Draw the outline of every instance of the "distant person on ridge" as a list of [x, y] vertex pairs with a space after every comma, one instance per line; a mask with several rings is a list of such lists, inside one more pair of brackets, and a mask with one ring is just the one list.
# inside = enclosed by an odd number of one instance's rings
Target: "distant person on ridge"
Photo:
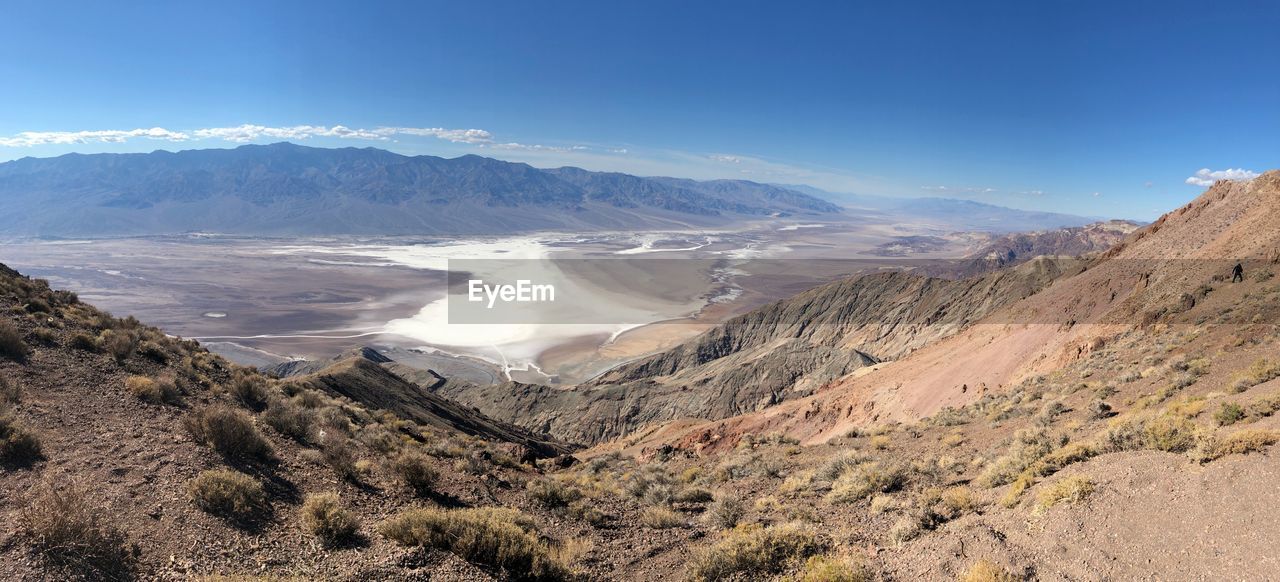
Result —
[[1241, 263], [1237, 263], [1233, 268], [1232, 273], [1232, 282], [1243, 281], [1243, 268]]

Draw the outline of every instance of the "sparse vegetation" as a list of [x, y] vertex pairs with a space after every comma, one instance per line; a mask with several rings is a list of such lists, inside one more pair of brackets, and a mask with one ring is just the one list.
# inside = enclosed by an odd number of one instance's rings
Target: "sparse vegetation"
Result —
[[709, 506], [705, 514], [706, 521], [714, 527], [721, 529], [727, 529], [735, 527], [746, 514], [746, 506], [742, 499], [733, 495], [722, 495], [716, 501]]
[[1232, 391], [1237, 392], [1242, 392], [1259, 384], [1267, 382], [1280, 376], [1280, 363], [1276, 363], [1264, 358], [1260, 358], [1252, 363], [1248, 368], [1236, 374], [1232, 383]]
[[359, 525], [358, 520], [352, 512], [344, 508], [337, 494], [330, 493], [307, 496], [301, 511], [306, 529], [319, 538], [328, 545], [337, 545], [349, 541], [356, 535]]
[[820, 555], [810, 557], [805, 563], [804, 567], [796, 577], [796, 582], [869, 582], [871, 577], [864, 568], [847, 560]]
[[1014, 439], [1005, 455], [999, 458], [993, 463], [978, 477], [977, 482], [980, 486], [995, 487], [1012, 482], [1023, 471], [1053, 450], [1055, 446], [1065, 444], [1061, 438], [1055, 438], [1043, 429], [1020, 431], [1014, 435]]
[[826, 546], [813, 533], [803, 526], [796, 524], [785, 524], [771, 527], [756, 525], [742, 525], [725, 533], [721, 540], [694, 556], [689, 568], [690, 579], [697, 581], [723, 580], [738, 576], [758, 576], [780, 573], [794, 566], [800, 561], [819, 553]]
[[15, 380], [13, 380], [3, 373], [0, 373], [0, 406], [8, 404], [15, 404], [19, 402], [22, 394], [21, 385]]
[[334, 472], [339, 478], [353, 482], [357, 481], [360, 474], [356, 467], [356, 463], [359, 459], [354, 448], [349, 439], [339, 436], [325, 444], [322, 450], [322, 459]]
[[167, 376], [154, 379], [143, 376], [129, 376], [125, 382], [126, 389], [134, 396], [144, 401], [155, 404], [175, 404], [179, 402], [180, 395], [173, 377]]
[[657, 529], [666, 529], [686, 526], [687, 522], [683, 515], [678, 512], [666, 507], [647, 507], [640, 513], [640, 523], [646, 527]]
[[119, 363], [124, 363], [135, 350], [138, 344], [138, 337], [130, 331], [112, 329], [108, 329], [101, 333], [98, 344]]
[[1204, 460], [1209, 461], [1218, 459], [1228, 455], [1237, 454], [1246, 454], [1262, 451], [1280, 441], [1280, 432], [1267, 430], [1251, 429], [1245, 429], [1234, 433], [1226, 437], [1218, 439], [1211, 439], [1206, 446], [1206, 452]]
[[882, 493], [892, 491], [899, 487], [904, 483], [906, 475], [904, 470], [897, 466], [886, 466], [876, 462], [869, 462], [860, 465], [844, 473], [833, 483], [831, 492], [827, 496], [828, 501], [835, 503], [846, 503], [858, 501], [867, 498], [876, 493]]
[[105, 580], [128, 579], [134, 566], [137, 552], [129, 547], [125, 533], [116, 526], [110, 513], [92, 503], [88, 495], [88, 486], [75, 482], [59, 489], [47, 483], [23, 506], [18, 519], [19, 532], [50, 566], [77, 578]]
[[237, 375], [229, 387], [229, 393], [238, 403], [247, 408], [255, 411], [262, 410], [268, 404], [269, 393], [265, 379], [258, 375], [242, 373]]
[[959, 578], [959, 582], [1018, 582], [1020, 579], [1001, 566], [987, 559], [982, 559], [970, 566]]
[[240, 461], [265, 461], [273, 458], [273, 453], [269, 444], [255, 427], [251, 418], [243, 412], [221, 405], [213, 405], [198, 411], [185, 419], [184, 423], [188, 431], [195, 440], [205, 444], [229, 459]]
[[100, 348], [98, 341], [92, 336], [86, 333], [80, 332], [72, 335], [68, 345], [74, 349], [90, 352], [97, 352]]
[[438, 472], [431, 466], [428, 456], [417, 452], [406, 451], [400, 454], [393, 463], [392, 467], [403, 483], [420, 496], [424, 496], [430, 493], [438, 478]]
[[262, 512], [266, 510], [266, 497], [262, 485], [255, 479], [245, 474], [231, 470], [209, 470], [201, 473], [189, 485], [188, 492], [194, 504], [201, 509], [214, 515], [237, 522], [251, 522], [261, 517]]
[[448, 551], [472, 563], [498, 570], [513, 578], [535, 580], [561, 580], [570, 577], [570, 567], [559, 560], [548, 545], [540, 540], [532, 521], [516, 510], [495, 508], [453, 509], [420, 508], [406, 511], [381, 524], [379, 531], [385, 537], [405, 546], [421, 546]]
[[283, 435], [301, 443], [307, 443], [315, 440], [317, 419], [315, 411], [295, 404], [288, 399], [280, 398], [271, 399], [265, 412], [262, 416], [264, 422], [278, 432]]
[[1244, 408], [1238, 404], [1234, 403], [1222, 403], [1221, 407], [1214, 415], [1215, 422], [1220, 426], [1227, 426], [1243, 420], [1246, 416]]
[[0, 320], [0, 356], [12, 360], [20, 362], [25, 361], [29, 353], [29, 349], [22, 338], [21, 332], [9, 320]]
[[42, 445], [38, 437], [15, 419], [12, 412], [6, 410], [6, 405], [0, 403], [0, 464], [13, 465], [24, 465], [32, 463], [43, 458]]
[[1036, 507], [1038, 511], [1045, 511], [1057, 504], [1063, 502], [1074, 504], [1083, 500], [1095, 491], [1095, 486], [1090, 479], [1080, 476], [1071, 476], [1059, 480], [1043, 489], [1037, 497]]

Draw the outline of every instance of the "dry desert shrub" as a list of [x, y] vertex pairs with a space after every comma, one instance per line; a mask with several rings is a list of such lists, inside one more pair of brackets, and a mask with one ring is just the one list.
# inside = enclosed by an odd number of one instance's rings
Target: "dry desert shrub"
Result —
[[188, 492], [194, 504], [201, 509], [211, 514], [237, 522], [248, 523], [259, 519], [267, 508], [266, 497], [263, 487], [257, 480], [245, 474], [231, 470], [209, 470], [199, 474], [188, 486]]
[[646, 527], [654, 529], [667, 529], [686, 526], [687, 522], [683, 515], [676, 511], [665, 507], [648, 507], [643, 510], [640, 516], [640, 523]]
[[995, 487], [1012, 482], [1023, 471], [1064, 443], [1062, 439], [1053, 437], [1044, 429], [1037, 430], [1022, 430], [1015, 434], [1014, 439], [1006, 453], [991, 464], [977, 479], [978, 485], [986, 487]]
[[810, 557], [796, 577], [796, 582], [870, 582], [871, 576], [863, 567], [849, 560], [820, 555]]
[[124, 363], [135, 350], [139, 342], [137, 335], [129, 331], [124, 331], [112, 329], [108, 329], [101, 334], [99, 343], [106, 352], [114, 358], [119, 363]]
[[746, 506], [742, 499], [734, 495], [723, 495], [709, 506], [705, 514], [706, 521], [711, 525], [719, 529], [729, 529], [735, 527], [744, 518], [746, 511]]
[[421, 508], [407, 510], [381, 524], [379, 528], [381, 535], [403, 546], [419, 546], [448, 551], [469, 562], [498, 571], [511, 578], [534, 580], [562, 580], [571, 577], [570, 566], [560, 561], [551, 547], [539, 538], [533, 523], [528, 517], [513, 509], [487, 508], [454, 509]]
[[867, 462], [845, 472], [832, 484], [832, 488], [826, 499], [833, 503], [846, 503], [855, 502], [869, 497], [874, 494], [891, 492], [902, 486], [906, 480], [906, 470], [896, 465], [886, 466], [876, 462]]
[[187, 417], [184, 423], [191, 436], [197, 441], [205, 444], [229, 459], [239, 461], [266, 461], [273, 458], [272, 450], [269, 444], [256, 428], [249, 416], [242, 412], [222, 405], [211, 405]]
[[1008, 570], [992, 561], [986, 559], [982, 559], [970, 566], [959, 578], [959, 582], [1019, 582], [1020, 578], [1010, 573]]
[[301, 511], [306, 529], [319, 538], [327, 545], [338, 545], [353, 539], [358, 530], [359, 522], [355, 515], [343, 507], [337, 494], [331, 493], [309, 495], [304, 502]]
[[1243, 420], [1246, 416], [1245, 410], [1241, 405], [1234, 403], [1222, 403], [1220, 408], [1214, 415], [1215, 422], [1220, 426], [1227, 426]]
[[15, 404], [20, 401], [22, 392], [20, 384], [3, 373], [0, 373], [0, 406], [8, 404]]
[[811, 530], [801, 525], [789, 523], [766, 528], [757, 524], [740, 526], [725, 533], [720, 541], [695, 555], [689, 565], [689, 578], [698, 581], [721, 580], [744, 576], [754, 578], [777, 574], [795, 566], [799, 562], [822, 551], [826, 547]]
[[315, 441], [317, 420], [316, 413], [312, 410], [295, 404], [290, 400], [282, 398], [272, 398], [269, 403], [265, 412], [262, 417], [265, 423], [281, 434], [301, 443], [306, 443]]
[[12, 412], [7, 410], [7, 404], [0, 404], [0, 464], [11, 465], [28, 465], [43, 458], [42, 445], [37, 436], [14, 418]]
[[329, 440], [322, 448], [322, 459], [334, 472], [341, 479], [352, 482], [356, 482], [361, 474], [355, 467], [359, 459], [351, 440], [340, 436]]
[[91, 335], [81, 332], [73, 335], [68, 344], [70, 348], [91, 352], [97, 352], [100, 348], [98, 341]]
[[180, 400], [180, 393], [177, 388], [175, 379], [171, 376], [163, 376], [155, 379], [143, 376], [129, 376], [125, 382], [126, 389], [134, 396], [146, 402], [157, 404], [177, 404]]
[[530, 498], [542, 506], [551, 509], [566, 507], [584, 496], [580, 489], [553, 476], [548, 476], [528, 481], [526, 490]]
[[392, 469], [399, 477], [403, 483], [420, 496], [424, 496], [430, 493], [438, 478], [438, 472], [431, 466], [428, 455], [414, 451], [405, 451], [398, 456], [392, 464]]
[[1280, 432], [1267, 430], [1251, 429], [1245, 429], [1234, 433], [1226, 437], [1209, 439], [1204, 446], [1205, 452], [1202, 460], [1207, 461], [1215, 460], [1231, 454], [1246, 454], [1262, 451], [1280, 441]]
[[0, 320], [0, 357], [6, 358], [16, 361], [21, 362], [25, 361], [30, 350], [23, 340], [20, 332], [9, 320]]
[[250, 410], [259, 411], [266, 407], [270, 393], [265, 379], [257, 374], [245, 373], [238, 373], [228, 389], [229, 394], [239, 403]]
[[130, 578], [136, 555], [136, 549], [128, 548], [125, 533], [115, 526], [110, 513], [92, 503], [87, 495], [88, 487], [78, 482], [58, 489], [48, 483], [42, 486], [21, 510], [18, 520], [19, 532], [51, 567], [62, 571], [75, 578], [113, 580]]
[[708, 490], [696, 487], [687, 487], [678, 491], [673, 498], [673, 502], [680, 503], [705, 503], [713, 501], [716, 497]]
[[1057, 504], [1063, 502], [1073, 504], [1082, 501], [1094, 492], [1096, 488], [1090, 479], [1080, 476], [1074, 476], [1061, 479], [1043, 489], [1037, 497], [1036, 509], [1041, 512], [1045, 511]]
[[1280, 376], [1280, 365], [1265, 358], [1260, 358], [1252, 363], [1249, 368], [1235, 374], [1232, 386], [1232, 392], [1242, 392], [1254, 386], [1267, 382]]

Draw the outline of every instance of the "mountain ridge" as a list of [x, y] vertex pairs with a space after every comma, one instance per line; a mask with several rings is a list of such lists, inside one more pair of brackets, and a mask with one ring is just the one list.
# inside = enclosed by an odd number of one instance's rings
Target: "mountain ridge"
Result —
[[166, 234], [195, 230], [247, 234], [389, 234], [406, 233], [475, 234], [517, 230], [647, 228], [726, 224], [737, 220], [773, 216], [828, 216], [842, 212], [836, 204], [774, 186], [739, 180], [701, 182], [668, 178], [648, 178], [567, 167], [546, 170], [471, 154], [454, 158], [407, 156], [374, 148], [315, 148], [282, 142], [274, 144], [139, 154], [69, 154], [53, 158], [24, 158], [0, 164], [0, 229], [13, 234], [63, 235]]

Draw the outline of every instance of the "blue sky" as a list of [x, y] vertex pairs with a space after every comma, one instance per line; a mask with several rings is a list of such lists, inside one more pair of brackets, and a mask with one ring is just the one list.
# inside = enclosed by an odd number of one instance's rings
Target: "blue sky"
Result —
[[685, 2], [304, 2], [204, 3], [8, 2], [0, 26], [0, 160], [78, 152], [204, 148], [286, 139], [319, 146], [375, 146], [410, 154], [458, 155], [474, 153], [546, 166], [576, 165], [599, 170], [811, 184], [829, 190], [900, 196], [945, 195], [1027, 208], [1149, 219], [1199, 194], [1195, 172], [1280, 168], [1280, 3], [1086, 2]]

